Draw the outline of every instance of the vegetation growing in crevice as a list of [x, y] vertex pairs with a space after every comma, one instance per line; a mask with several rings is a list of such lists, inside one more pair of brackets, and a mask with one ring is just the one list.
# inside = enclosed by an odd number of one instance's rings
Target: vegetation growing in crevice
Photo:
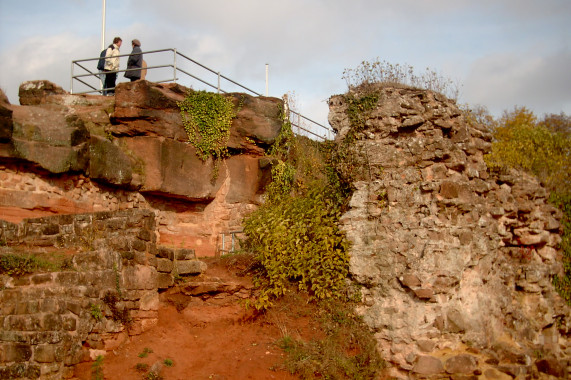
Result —
[[459, 92], [459, 86], [449, 78], [440, 74], [433, 69], [427, 67], [423, 72], [417, 73], [414, 67], [407, 64], [394, 64], [378, 58], [372, 61], [362, 61], [360, 65], [353, 69], [345, 69], [342, 78], [346, 81], [347, 85], [350, 90], [360, 87], [366, 91], [371, 87], [375, 87], [379, 84], [397, 86], [410, 86], [410, 87], [430, 90], [439, 93], [452, 99], [457, 99]]
[[17, 250], [14, 250], [10, 253], [6, 253], [0, 254], [0, 274], [6, 274], [12, 276], [19, 276], [32, 273], [49, 272], [54, 272], [69, 269], [72, 267], [71, 259], [67, 255], [59, 253], [46, 253], [42, 254], [38, 253], [21, 252]]

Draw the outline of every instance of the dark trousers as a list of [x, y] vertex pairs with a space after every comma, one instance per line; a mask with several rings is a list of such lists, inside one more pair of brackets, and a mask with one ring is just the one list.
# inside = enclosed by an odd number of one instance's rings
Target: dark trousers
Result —
[[106, 72], [104, 88], [107, 89], [111, 89], [104, 91], [108, 94], [114, 94], [115, 92], [114, 88], [116, 83], [117, 76], [117, 72]]

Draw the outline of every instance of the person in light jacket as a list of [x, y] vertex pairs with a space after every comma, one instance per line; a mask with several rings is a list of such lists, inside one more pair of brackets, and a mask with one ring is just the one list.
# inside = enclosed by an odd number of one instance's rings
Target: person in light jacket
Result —
[[131, 54], [128, 59], [127, 64], [127, 70], [124, 76], [130, 79], [132, 82], [141, 79], [141, 69], [143, 66], [143, 55], [140, 46], [142, 45], [138, 39], [132, 39], [132, 46], [133, 48]]
[[107, 89], [107, 95], [114, 95], [115, 91], [114, 89], [116, 82], [117, 76], [117, 72], [119, 69], [119, 50], [123, 40], [119, 37], [115, 37], [111, 46], [107, 49], [106, 54], [105, 65], [104, 70], [106, 75], [105, 80], [105, 89]]

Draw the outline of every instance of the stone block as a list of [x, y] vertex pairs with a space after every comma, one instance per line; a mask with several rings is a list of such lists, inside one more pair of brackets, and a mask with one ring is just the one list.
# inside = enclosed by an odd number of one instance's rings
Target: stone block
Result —
[[159, 306], [159, 296], [158, 292], [153, 290], [148, 292], [141, 297], [139, 306], [141, 310], [146, 311], [151, 310], [155, 311], [158, 310]]
[[142, 240], [137, 238], [133, 238], [131, 241], [131, 247], [135, 250], [141, 252], [145, 252], [147, 248], [147, 246], [146, 242]]
[[206, 271], [207, 267], [206, 263], [198, 260], [185, 260], [183, 261], [176, 261], [176, 263], [174, 271], [180, 275], [197, 275], [202, 273]]
[[62, 319], [60, 315], [56, 314], [45, 314], [43, 317], [43, 323], [42, 321], [43, 328], [44, 330], [49, 331], [57, 331], [62, 330], [63, 325], [62, 324]]
[[161, 258], [165, 258], [171, 260], [173, 260], [175, 256], [174, 251], [174, 249], [162, 246], [158, 246], [156, 255]]
[[41, 301], [41, 311], [47, 313], [56, 313], [60, 312], [61, 308], [60, 307], [60, 300], [59, 300], [55, 298], [46, 298], [42, 300]]
[[0, 367], [0, 379], [39, 379], [41, 375], [41, 368], [37, 365], [32, 365], [28, 363], [15, 363], [4, 368]]
[[174, 253], [174, 259], [177, 260], [187, 260], [196, 259], [195, 252], [193, 249], [186, 249], [182, 248], [180, 249], [176, 249]]
[[80, 278], [79, 273], [75, 272], [58, 272], [55, 279], [56, 283], [57, 283], [64, 286], [72, 286], [78, 284]]
[[416, 275], [407, 273], [399, 277], [399, 279], [402, 285], [411, 288], [420, 286], [421, 284], [420, 280]]
[[36, 285], [49, 283], [53, 280], [54, 274], [50, 273], [40, 273], [42, 274], [38, 274], [32, 275], [31, 279], [32, 283]]
[[465, 354], [454, 356], [446, 360], [445, 364], [446, 372], [450, 374], [472, 374], [478, 367], [478, 362], [475, 356]]
[[0, 344], [0, 352], [3, 352], [2, 357], [2, 362], [18, 362], [16, 363], [26, 362], [30, 360], [32, 356], [32, 346], [28, 344], [14, 343], [9, 343], [5, 344]]
[[440, 195], [446, 199], [450, 199], [457, 198], [459, 195], [460, 191], [460, 187], [457, 183], [449, 181], [445, 181], [441, 183], [440, 191]]
[[173, 269], [173, 263], [174, 262], [169, 259], [162, 258], [158, 258], [157, 261], [157, 270], [158, 272], [167, 273], [171, 273]]
[[74, 317], [70, 315], [64, 315], [66, 316], [62, 316], [62, 328], [66, 331], [75, 331], [77, 327], [77, 319]]
[[51, 363], [55, 361], [55, 345], [43, 344], [35, 346], [34, 351], [34, 360], [39, 363]]
[[437, 375], [445, 371], [441, 361], [437, 358], [430, 356], [419, 356], [412, 370], [412, 372], [422, 376], [428, 376]]
[[466, 329], [464, 318], [462, 314], [458, 310], [452, 309], [454, 310], [449, 311], [447, 315], [447, 331], [454, 333], [463, 333]]
[[135, 265], [124, 268], [122, 272], [123, 276], [123, 284], [126, 289], [133, 290], [156, 289], [158, 282], [158, 276], [157, 272], [155, 268], [141, 265]]
[[152, 242], [155, 235], [153, 230], [146, 228], [141, 228], [137, 233], [136, 237], [137, 236], [140, 239], [147, 242]]
[[415, 294], [419, 299], [428, 300], [433, 298], [434, 296], [434, 292], [432, 289], [424, 288], [418, 288], [420, 289], [415, 289], [413, 290]]
[[539, 360], [535, 363], [539, 372], [543, 373], [559, 378], [563, 379], [567, 375], [567, 371], [563, 363], [554, 358], [547, 358]]
[[430, 340], [419, 340], [415, 343], [417, 343], [419, 349], [423, 352], [431, 352], [435, 349], [436, 345], [436, 344], [434, 341]]
[[174, 277], [169, 273], [159, 273], [158, 276], [158, 288], [161, 289], [166, 289], [174, 285]]
[[68, 310], [77, 316], [79, 316], [81, 312], [82, 308], [82, 304], [78, 302], [68, 301], [67, 300], [66, 305], [67, 310]]

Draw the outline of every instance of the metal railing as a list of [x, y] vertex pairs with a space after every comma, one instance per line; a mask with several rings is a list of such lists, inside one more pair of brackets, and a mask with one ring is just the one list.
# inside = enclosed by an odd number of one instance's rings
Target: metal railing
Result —
[[[181, 53], [174, 48], [169, 48], [142, 52], [148, 60], [149, 56], [172, 52], [172, 63], [151, 65], [145, 67], [148, 73], [152, 71], [165, 73], [164, 71], [172, 72], [172, 76], [165, 79], [155, 80], [148, 79], [149, 73], [146, 79], [154, 83], [177, 82], [178, 78], [177, 74], [181, 73], [220, 93], [230, 93], [222, 88], [222, 82], [226, 88], [229, 86], [256, 96], [263, 96], [263, 95], [223, 75], [218, 71], [212, 69]], [[106, 73], [88, 69], [86, 62], [96, 63], [100, 57], [90, 58], [71, 61], [71, 73], [70, 94], [79, 94], [103, 93], [103, 82], [100, 76]], [[301, 135], [306, 134], [324, 140], [331, 139], [333, 135], [333, 131], [328, 127], [304, 116], [299, 113], [289, 109], [286, 114], [291, 124], [298, 129], [296, 133]], [[202, 70], [207, 75], [200, 76], [193, 74], [184, 65], [191, 64], [194, 69]], [[85, 86], [86, 90], [78, 92], [74, 92], [74, 81]], [[211, 83], [203, 76], [214, 75], [215, 84]], [[122, 54], [115, 57], [128, 57], [134, 54]], [[139, 69], [131, 69], [129, 70], [118, 70], [117, 73], [121, 73]], [[78, 75], [73, 73], [77, 70], [82, 70]], [[182, 58], [183, 62], [177, 62], [177, 58]], [[104, 90], [111, 90], [115, 88], [108, 88]], [[284, 108], [288, 108], [285, 103]]]
[[[216, 255], [219, 256], [222, 254], [227, 254], [236, 252], [239, 248], [239, 239], [236, 235], [241, 234], [244, 232], [241, 230], [225, 232], [220, 233], [220, 241], [221, 247], [218, 247], [218, 241], [217, 244]], [[230, 241], [228, 242], [226, 241], [227, 235], [230, 235]]]

